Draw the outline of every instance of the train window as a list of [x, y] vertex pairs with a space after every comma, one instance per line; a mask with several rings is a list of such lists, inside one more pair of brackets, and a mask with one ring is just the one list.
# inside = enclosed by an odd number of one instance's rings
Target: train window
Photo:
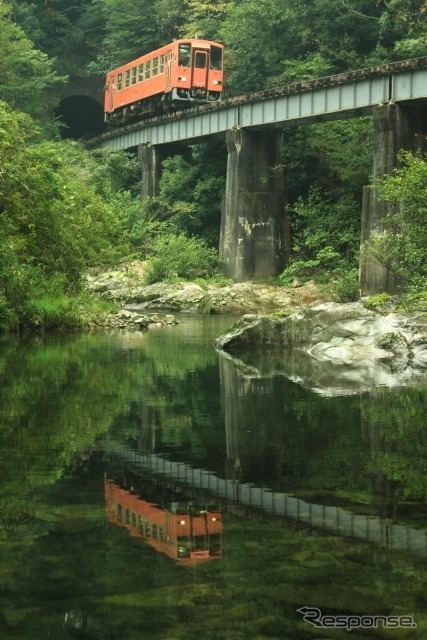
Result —
[[151, 74], [151, 61], [147, 61], [145, 64], [145, 79], [149, 79]]
[[158, 527], [158, 537], [160, 541], [163, 541], [164, 539], [164, 534], [163, 527], [164, 526], [160, 525]]
[[190, 557], [191, 555], [191, 550], [189, 538], [188, 536], [178, 536], [177, 538], [178, 554], [177, 554], [179, 558], [186, 557]]
[[158, 72], [158, 58], [156, 58], [153, 60], [152, 69], [152, 77], [157, 76]]
[[179, 66], [186, 67], [189, 65], [190, 61], [190, 45], [188, 44], [181, 44], [179, 47], [179, 55], [178, 62]]
[[201, 550], [206, 549], [206, 539], [204, 535], [195, 535], [193, 539], [194, 547], [195, 550]]
[[138, 67], [138, 82], [140, 82], [144, 80], [144, 65], [142, 62]]
[[143, 533], [143, 523], [144, 525], [143, 517], [140, 515], [138, 515], [138, 529], [141, 534]]
[[161, 55], [159, 59], [159, 72], [161, 75], [164, 71], [164, 66], [165, 56], [163, 55]]
[[152, 538], [157, 540], [158, 538], [158, 529], [157, 524], [154, 524], [153, 522], [152, 529]]
[[203, 52], [196, 52], [195, 59], [195, 67], [198, 68], [202, 69], [206, 67], [206, 54]]
[[130, 524], [130, 511], [131, 510], [127, 509], [125, 511], [125, 524]]
[[221, 70], [222, 68], [222, 50], [220, 47], [212, 46], [211, 49], [210, 68], [216, 70]]
[[130, 81], [130, 70], [126, 70], [125, 75], [125, 87], [129, 87]]
[[144, 534], [149, 537], [151, 533], [150, 523], [146, 520], [144, 524]]
[[122, 522], [123, 517], [122, 510], [122, 506], [119, 502], [117, 505], [117, 520], [120, 522]]
[[117, 77], [117, 91], [120, 91], [122, 88], [122, 75], [120, 72]]
[[221, 552], [221, 537], [219, 533], [214, 533], [209, 536], [209, 554], [212, 555], [219, 555]]
[[137, 72], [137, 67], [133, 67], [131, 71], [131, 81], [132, 85], [136, 84]]

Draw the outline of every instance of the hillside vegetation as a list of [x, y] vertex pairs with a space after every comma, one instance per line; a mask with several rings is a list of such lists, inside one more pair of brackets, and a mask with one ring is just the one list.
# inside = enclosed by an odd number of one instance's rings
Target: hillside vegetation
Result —
[[[220, 277], [216, 270], [221, 197], [224, 191], [226, 147], [210, 143], [192, 146], [188, 155], [168, 158], [164, 163], [159, 197], [140, 203], [140, 170], [136, 159], [127, 153], [88, 153], [78, 141], [62, 141], [60, 124], [53, 118], [55, 88], [71, 75], [99, 74], [100, 79], [108, 69], [179, 37], [198, 36], [223, 42], [226, 49], [226, 92], [231, 96], [427, 53], [426, 0], [215, 0], [35, 0], [0, 0], [0, 243], [0, 329], [79, 326], [82, 311], [90, 304], [83, 288], [83, 276], [90, 267], [106, 267], [133, 259], [150, 260], [149, 281], [172, 278]], [[297, 279], [337, 280], [343, 300], [356, 295], [362, 188], [370, 183], [372, 159], [372, 131], [369, 117], [285, 130], [284, 158], [292, 236], [292, 262], [277, 282], [285, 285]], [[425, 156], [404, 153], [398, 171], [377, 186], [385, 199], [401, 205], [374, 251], [396, 272], [412, 299], [423, 300], [427, 290], [426, 269], [427, 162]]]

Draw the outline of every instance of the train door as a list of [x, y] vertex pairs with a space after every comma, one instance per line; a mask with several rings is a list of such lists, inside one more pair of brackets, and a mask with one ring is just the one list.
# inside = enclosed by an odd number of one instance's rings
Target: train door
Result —
[[209, 60], [208, 51], [195, 48], [192, 51], [192, 66], [191, 89], [206, 89], [207, 87], [209, 64]]
[[166, 55], [166, 92], [167, 92], [171, 91], [172, 85], [172, 62], [173, 56], [172, 51], [168, 51]]
[[114, 87], [115, 89], [114, 77], [110, 77], [107, 81], [106, 90], [105, 88], [106, 93], [105, 106], [105, 111], [110, 113], [114, 111]]

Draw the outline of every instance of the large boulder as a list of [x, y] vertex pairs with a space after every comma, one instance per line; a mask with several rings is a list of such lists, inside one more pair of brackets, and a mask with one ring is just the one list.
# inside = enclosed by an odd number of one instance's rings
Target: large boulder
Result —
[[381, 315], [364, 307], [361, 302], [342, 304], [330, 302], [314, 303], [293, 313], [265, 315], [245, 315], [225, 334], [216, 339], [217, 348], [228, 350], [245, 349], [250, 345], [268, 347], [294, 348], [302, 350], [319, 361], [331, 361], [344, 364], [387, 359], [398, 359], [410, 362], [412, 366], [427, 367], [427, 321], [418, 316], [398, 314]]

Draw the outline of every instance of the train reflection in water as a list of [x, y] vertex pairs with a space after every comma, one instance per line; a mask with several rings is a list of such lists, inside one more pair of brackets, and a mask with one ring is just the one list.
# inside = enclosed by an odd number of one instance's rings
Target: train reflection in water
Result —
[[134, 536], [142, 538], [157, 551], [164, 553], [183, 565], [192, 565], [222, 557], [222, 524], [221, 513], [215, 505], [203, 504], [190, 500], [172, 501], [164, 505], [146, 500], [132, 489], [123, 488], [112, 479], [105, 479], [104, 483], [107, 517], [109, 522], [125, 528]]

